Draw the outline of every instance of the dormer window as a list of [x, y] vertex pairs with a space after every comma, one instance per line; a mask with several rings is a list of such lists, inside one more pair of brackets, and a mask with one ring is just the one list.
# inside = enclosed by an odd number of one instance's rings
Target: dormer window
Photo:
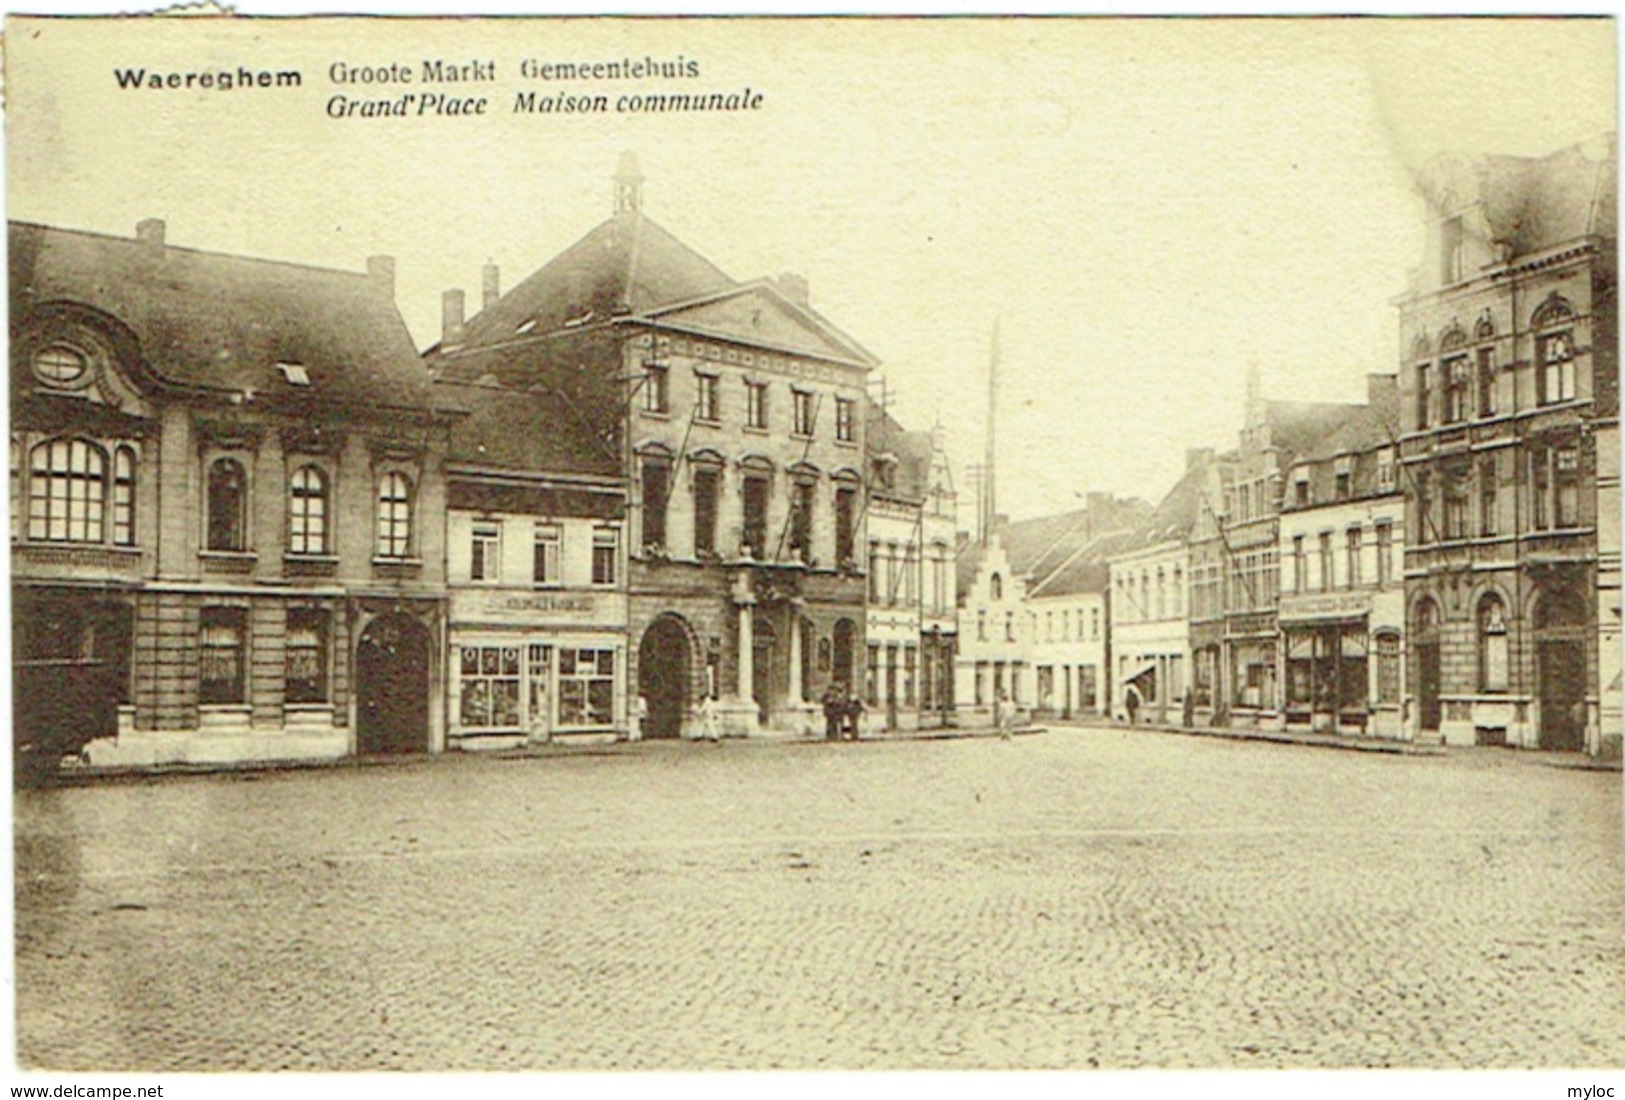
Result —
[[1352, 494], [1353, 457], [1349, 455], [1341, 455], [1335, 460], [1334, 475], [1334, 491], [1336, 499], [1341, 500], [1348, 499]]
[[40, 381], [52, 386], [68, 386], [86, 376], [89, 366], [88, 356], [76, 349], [64, 344], [51, 344], [36, 352], [33, 361], [33, 372]]

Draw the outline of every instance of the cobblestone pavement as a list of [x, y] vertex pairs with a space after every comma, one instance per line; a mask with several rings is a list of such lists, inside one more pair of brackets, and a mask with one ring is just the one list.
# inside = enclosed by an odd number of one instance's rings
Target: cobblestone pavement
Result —
[[1109, 730], [1062, 729], [1031, 737], [906, 743], [646, 746], [540, 759], [450, 759], [387, 767], [151, 780], [22, 793], [16, 807], [18, 1043], [25, 1066], [113, 1069], [1336, 1066], [1593, 1066], [1617, 1064], [1625, 1047], [1625, 966], [1619, 774], [1553, 768], [1500, 751], [1407, 758]]

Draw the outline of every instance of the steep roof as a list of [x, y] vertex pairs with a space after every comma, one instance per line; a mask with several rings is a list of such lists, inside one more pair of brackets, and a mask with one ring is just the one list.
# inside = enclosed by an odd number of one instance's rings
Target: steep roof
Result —
[[1093, 539], [1060, 566], [1034, 590], [1034, 595], [1044, 597], [1104, 591], [1109, 581], [1107, 558], [1134, 545], [1138, 537], [1137, 532], [1125, 530], [1116, 530]]
[[470, 413], [452, 427], [448, 462], [515, 472], [620, 477], [620, 460], [616, 450], [581, 413], [565, 393], [545, 390], [519, 390], [495, 385], [441, 381], [435, 386]]
[[1396, 376], [1384, 375], [1371, 378], [1371, 401], [1367, 404], [1352, 407], [1333, 430], [1295, 455], [1295, 463], [1313, 462], [1344, 454], [1358, 453], [1384, 446], [1393, 446], [1399, 430], [1399, 394]]
[[594, 320], [647, 311], [658, 306], [700, 298], [737, 287], [737, 283], [717, 267], [639, 211], [624, 211], [597, 226], [500, 298], [492, 307], [470, 318], [465, 326], [465, 344], [474, 346], [511, 340], [529, 323], [529, 331], [548, 332], [591, 314]]
[[1339, 429], [1347, 419], [1367, 407], [1362, 404], [1268, 401], [1265, 406], [1270, 428], [1270, 441], [1277, 450], [1286, 453], [1289, 461], [1317, 446]]
[[[161, 380], [174, 385], [253, 393], [260, 400], [317, 399], [346, 405], [433, 410], [436, 393], [395, 304], [389, 281], [362, 274], [170, 246], [158, 240], [142, 240], [12, 221], [8, 225], [10, 297], [13, 318], [51, 304], [78, 303], [114, 317], [133, 333], [146, 366]], [[291, 386], [278, 363], [302, 365], [310, 387]]]
[[881, 491], [882, 495], [913, 501], [922, 501], [929, 491], [933, 446], [932, 434], [928, 431], [909, 431], [877, 404], [868, 401], [866, 432], [867, 449], [870, 454], [889, 453], [897, 457], [897, 467], [893, 489]]
[[1582, 146], [1571, 146], [1541, 158], [1486, 156], [1477, 163], [1477, 183], [1485, 217], [1491, 227], [1492, 239], [1510, 246], [1512, 256], [1520, 256], [1590, 235], [1617, 236], [1617, 163], [1611, 139], [1606, 148], [1589, 152]]

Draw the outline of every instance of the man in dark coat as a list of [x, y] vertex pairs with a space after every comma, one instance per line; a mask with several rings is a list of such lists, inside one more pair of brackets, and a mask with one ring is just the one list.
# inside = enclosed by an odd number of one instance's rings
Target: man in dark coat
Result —
[[822, 695], [822, 707], [826, 722], [826, 740], [833, 741], [840, 740], [845, 709], [844, 691], [839, 683], [832, 681]]

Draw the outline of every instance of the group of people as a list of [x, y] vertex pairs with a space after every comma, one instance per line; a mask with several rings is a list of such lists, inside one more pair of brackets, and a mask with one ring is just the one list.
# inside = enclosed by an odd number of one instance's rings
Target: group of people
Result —
[[865, 706], [861, 698], [846, 685], [832, 681], [822, 696], [822, 707], [826, 722], [826, 740], [858, 740], [862, 716], [865, 711]]

